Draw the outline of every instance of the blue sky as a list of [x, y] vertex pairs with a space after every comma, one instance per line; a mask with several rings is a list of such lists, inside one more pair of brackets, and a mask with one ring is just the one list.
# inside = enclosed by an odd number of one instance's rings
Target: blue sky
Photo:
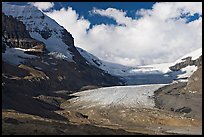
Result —
[[[173, 62], [184, 55], [197, 49], [202, 47], [202, 2], [159, 2], [155, 3], [151, 2], [53, 2], [35, 2], [30, 4], [35, 6], [70, 32], [74, 38], [75, 46], [82, 48], [103, 60], [120, 64], [132, 66], [169, 62]], [[21, 5], [26, 3], [20, 3]]]
[[63, 8], [61, 7], [66, 7], [70, 6], [71, 7], [79, 13], [79, 15], [84, 16], [84, 18], [89, 19], [92, 24], [101, 24], [99, 23], [114, 24], [115, 22], [115, 21], [109, 18], [105, 17], [100, 17], [96, 15], [97, 16], [90, 16], [89, 11], [91, 11], [94, 7], [100, 9], [106, 9], [111, 7], [112, 8], [120, 9], [126, 11], [127, 11], [127, 15], [131, 17], [135, 18], [135, 14], [136, 10], [143, 8], [146, 9], [151, 9], [154, 2], [55, 2], [55, 6], [52, 8], [60, 10], [59, 9]]
[[[152, 9], [152, 6], [157, 2], [54, 2], [54, 6], [48, 10], [59, 10], [62, 8], [72, 7], [74, 11], [75, 9], [79, 15], [84, 17], [85, 18], [90, 20], [91, 24], [91, 25], [103, 23], [111, 24], [115, 24], [115, 21], [112, 19], [106, 17], [102, 17], [95, 15], [96, 16], [91, 16], [89, 12], [90, 11], [94, 8], [102, 9], [113, 8], [119, 9], [123, 10], [127, 12], [127, 16], [134, 18], [136, 18], [135, 13], [137, 10], [144, 9]], [[191, 21], [198, 19], [201, 15], [197, 14], [194, 14], [196, 15], [186, 17], [188, 18], [188, 22]], [[12, 4], [23, 5], [29, 4], [26, 2], [12, 2]]]
[[[59, 10], [62, 8], [72, 7], [74, 11], [75, 9], [79, 15], [84, 17], [85, 18], [90, 20], [91, 24], [91, 26], [97, 24], [105, 23], [106, 24], [116, 24], [116, 22], [112, 19], [106, 17], [102, 17], [97, 15], [93, 16], [90, 15], [89, 11], [91, 11], [94, 7], [100, 9], [114, 8], [119, 9], [126, 11], [127, 11], [127, 16], [129, 16], [133, 18], [136, 18], [135, 13], [137, 10], [142, 8], [147, 9], [151, 9], [153, 5], [156, 2], [54, 2], [54, 6], [48, 10], [54, 10], [52, 9]], [[28, 3], [26, 2], [12, 2], [14, 4], [21, 5], [25, 5]]]

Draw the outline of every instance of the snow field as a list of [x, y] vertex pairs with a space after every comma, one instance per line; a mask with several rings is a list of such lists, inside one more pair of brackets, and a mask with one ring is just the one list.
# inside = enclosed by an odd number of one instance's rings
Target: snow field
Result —
[[153, 97], [154, 93], [154, 91], [165, 85], [166, 84], [150, 84], [152, 85], [148, 85], [128, 86], [119, 86], [103, 88], [96, 89], [79, 92], [72, 94], [74, 96], [78, 96], [75, 98], [69, 100], [74, 103], [76, 105], [81, 105], [84, 107], [115, 107], [119, 106], [131, 108], [153, 108], [155, 105]]

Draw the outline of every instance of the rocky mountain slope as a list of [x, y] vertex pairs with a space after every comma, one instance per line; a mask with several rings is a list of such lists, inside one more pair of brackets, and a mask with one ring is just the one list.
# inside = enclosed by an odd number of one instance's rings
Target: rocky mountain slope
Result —
[[184, 116], [193, 118], [201, 120], [202, 118], [202, 48], [199, 49], [194, 51], [184, 56], [176, 61], [169, 69], [173, 71], [172, 73], [178, 73], [177, 81], [175, 81], [172, 83], [159, 89], [159, 90], [155, 91], [155, 97], [156, 107], [161, 109], [183, 114]]
[[55, 92], [61, 90], [66, 90], [69, 92], [74, 92], [89, 85], [92, 85], [96, 87], [116, 85], [122, 84], [122, 81], [118, 78], [113, 76], [94, 66], [87, 63], [86, 59], [83, 58], [74, 45], [74, 40], [69, 32], [59, 25], [36, 8], [31, 6], [19, 6], [2, 3], [2, 12], [2, 67], [2, 105], [4, 109], [14, 109], [21, 112], [38, 115], [46, 117], [59, 118], [59, 119], [63, 118], [52, 111], [60, 108], [34, 98], [41, 95], [49, 95], [64, 98], [64, 95]]
[[187, 82], [176, 82], [163, 87], [156, 91], [155, 92], [155, 97], [156, 107], [166, 110], [171, 111], [178, 113], [180, 113], [187, 117], [195, 118], [201, 120], [202, 118], [202, 66], [201, 66], [189, 77]]

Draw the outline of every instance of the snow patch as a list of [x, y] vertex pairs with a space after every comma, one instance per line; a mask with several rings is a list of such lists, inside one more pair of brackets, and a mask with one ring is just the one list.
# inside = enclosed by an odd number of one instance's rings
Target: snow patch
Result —
[[177, 78], [179, 79], [186, 78], [190, 77], [197, 69], [197, 66], [193, 65], [194, 66], [188, 66], [184, 68], [183, 68], [180, 70], [185, 73], [182, 74], [179, 74]]
[[2, 53], [2, 60], [9, 63], [13, 65], [18, 65], [24, 62], [24, 60], [29, 58], [33, 58], [37, 57], [37, 56], [24, 53], [24, 51], [26, 51], [25, 49], [17, 48], [12, 48], [6, 47], [6, 49], [5, 53]]
[[46, 47], [46, 49], [50, 52], [49, 55], [53, 55], [55, 58], [59, 59], [63, 59], [69, 61], [73, 61], [73, 56], [71, 52], [69, 51], [68, 50], [69, 46], [68, 46], [60, 39], [55, 37], [57, 36], [53, 35], [49, 38], [46, 40], [43, 38], [42, 37], [39, 33], [34, 32], [30, 32], [31, 37], [35, 39], [44, 43], [45, 43]]
[[44, 70], [40, 67], [35, 67], [33, 68], [40, 70]]
[[162, 74], [170, 72], [169, 66], [170, 66], [174, 63], [163, 63], [159, 64], [155, 64], [142, 66], [138, 66], [138, 67], [131, 70], [130, 69], [130, 73], [135, 74]]
[[[68, 57], [61, 53], [58, 53], [58, 52], [51, 52], [47, 54], [54, 57], [54, 58], [56, 58], [56, 59], [63, 59], [66, 60]], [[53, 64], [53, 65], [56, 65], [56, 64]], [[52, 63], [51, 63], [52, 64]]]

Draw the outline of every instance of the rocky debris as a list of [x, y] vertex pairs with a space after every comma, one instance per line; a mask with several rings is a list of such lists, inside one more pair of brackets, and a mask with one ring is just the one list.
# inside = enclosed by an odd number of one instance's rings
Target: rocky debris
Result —
[[176, 109], [175, 112], [186, 113], [188, 113], [192, 111], [192, 109], [188, 107], [181, 107], [183, 108]]
[[26, 79], [29, 80], [34, 78], [35, 79], [38, 81], [41, 79], [44, 80], [48, 80], [49, 78], [44, 72], [37, 70], [26, 65], [20, 64], [22, 65], [17, 66], [20, 68], [28, 71], [30, 75], [28, 76], [26, 76], [22, 79]]
[[75, 116], [79, 118], [86, 119], [88, 118], [88, 116], [83, 114], [79, 112], [75, 112]]
[[86, 85], [88, 86], [84, 86], [79, 90], [81, 91], [94, 89], [100, 88], [100, 87], [93, 85]]
[[49, 96], [41, 95], [40, 96], [34, 97], [32, 97], [41, 101], [43, 101], [49, 104], [60, 108], [60, 106], [65, 100], [66, 102], [66, 100], [60, 97]]

